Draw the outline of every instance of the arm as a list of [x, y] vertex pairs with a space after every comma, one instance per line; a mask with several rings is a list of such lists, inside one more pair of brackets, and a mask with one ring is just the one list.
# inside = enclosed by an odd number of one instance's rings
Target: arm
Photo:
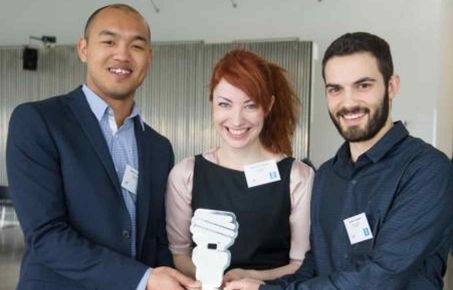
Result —
[[191, 257], [191, 256], [183, 254], [174, 254], [173, 256], [175, 264], [175, 267], [180, 271], [186, 275], [193, 278], [195, 277], [195, 271], [196, 269]]
[[[161, 266], [165, 266], [174, 267], [174, 263], [172, 255], [169, 249], [169, 243], [167, 234], [166, 223], [166, 216], [167, 218], [166, 210], [166, 206], [164, 201], [162, 204], [163, 208], [161, 212], [160, 220], [162, 221], [160, 224], [158, 238], [158, 250], [157, 248], [158, 259], [157, 263]], [[169, 161], [168, 167], [168, 171], [173, 168], [174, 162], [174, 154], [170, 143], [168, 142], [169, 153], [171, 157]], [[167, 182], [168, 184], [168, 179]]]
[[[437, 250], [447, 230], [451, 228], [453, 195], [453, 174], [446, 161], [438, 157], [433, 158], [428, 153], [418, 158], [405, 173], [400, 182], [399, 191], [383, 223], [379, 233], [375, 238], [375, 246], [367, 259], [357, 264], [355, 269], [350, 271], [338, 271], [326, 276], [322, 276], [306, 281], [296, 281], [288, 286], [286, 290], [319, 289], [402, 289], [406, 287], [427, 256]], [[263, 288], [262, 289], [270, 290], [275, 288]]]
[[192, 262], [191, 257], [192, 243], [190, 229], [191, 218], [193, 214], [191, 205], [192, 195], [192, 183], [194, 163], [194, 157], [183, 160], [174, 167], [171, 171], [168, 180], [166, 199], [167, 223], [167, 230], [170, 247], [175, 264], [176, 269], [191, 277], [195, 277], [195, 267]]
[[60, 167], [61, 157], [43, 118], [36, 108], [31, 105], [22, 105], [15, 110], [11, 117], [7, 147], [7, 167], [11, 196], [17, 211], [24, 233], [27, 244], [34, 258], [50, 269], [67, 278], [76, 281], [87, 288], [110, 289], [135, 289], [148, 267], [134, 260], [96, 244], [80, 235], [68, 222], [67, 211], [65, 200], [65, 191]]
[[291, 171], [290, 180], [291, 211], [289, 219], [291, 234], [290, 263], [284, 266], [267, 270], [254, 270], [234, 269], [229, 271], [225, 276], [224, 281], [228, 282], [244, 278], [248, 278], [256, 280], [272, 280], [277, 279], [283, 276], [295, 273], [304, 260], [305, 254], [310, 248], [309, 236], [310, 228], [310, 204], [314, 172], [311, 168], [299, 161], [294, 161]]

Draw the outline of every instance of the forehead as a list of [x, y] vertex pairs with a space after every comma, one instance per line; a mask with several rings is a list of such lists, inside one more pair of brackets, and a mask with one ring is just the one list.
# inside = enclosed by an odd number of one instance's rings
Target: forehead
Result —
[[88, 38], [99, 34], [99, 32], [107, 30], [115, 33], [124, 34], [139, 35], [143, 37], [149, 41], [149, 31], [148, 26], [146, 22], [141, 15], [131, 11], [115, 8], [106, 8], [98, 13], [92, 21], [88, 28]]
[[371, 54], [367, 52], [355, 53], [350, 55], [340, 56], [336, 56], [327, 61], [324, 72], [325, 74], [326, 83], [343, 84], [352, 83], [360, 79], [368, 77], [383, 81], [383, 77], [379, 70], [377, 59]]
[[250, 98], [245, 92], [229, 83], [229, 82], [222, 78], [215, 88], [214, 87], [213, 93], [214, 97], [222, 97], [227, 98], [233, 101], [237, 100], [241, 101], [245, 100], [249, 100]]

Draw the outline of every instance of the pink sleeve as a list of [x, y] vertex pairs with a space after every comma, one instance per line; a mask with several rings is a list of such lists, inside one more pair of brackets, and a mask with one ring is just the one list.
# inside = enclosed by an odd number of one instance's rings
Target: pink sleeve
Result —
[[305, 257], [305, 253], [310, 249], [309, 235], [310, 231], [310, 204], [313, 180], [314, 178], [314, 170], [300, 161], [295, 160], [292, 166], [290, 178], [291, 209], [290, 220], [291, 237], [290, 260], [293, 262], [298, 262], [302, 263]]
[[191, 247], [191, 241], [190, 226], [192, 214], [191, 200], [192, 198], [193, 174], [194, 168], [194, 157], [188, 157], [173, 167], [169, 175], [166, 196], [166, 225], [169, 243], [169, 247], [172, 254], [183, 254], [190, 255], [192, 250]]

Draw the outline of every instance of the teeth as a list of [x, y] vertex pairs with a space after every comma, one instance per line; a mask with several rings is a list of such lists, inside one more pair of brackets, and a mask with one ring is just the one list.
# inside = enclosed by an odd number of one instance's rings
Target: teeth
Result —
[[229, 128], [228, 131], [233, 135], [240, 135], [246, 132], [247, 129], [246, 128], [242, 129], [233, 129]]
[[365, 114], [363, 113], [357, 113], [353, 114], [347, 114], [343, 115], [343, 119], [344, 118], [348, 120], [356, 119], [361, 117]]
[[126, 75], [131, 73], [131, 71], [126, 69], [118, 68], [112, 68], [109, 70], [113, 73], [120, 75]]

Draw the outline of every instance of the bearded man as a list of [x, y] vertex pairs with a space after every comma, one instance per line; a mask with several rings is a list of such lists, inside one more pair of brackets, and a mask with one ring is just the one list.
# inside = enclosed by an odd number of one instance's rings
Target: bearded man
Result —
[[387, 290], [394, 289], [427, 290], [442, 289], [447, 257], [451, 241], [453, 213], [453, 169], [445, 155], [420, 139], [412, 137], [401, 122], [393, 122], [390, 114], [392, 101], [399, 89], [400, 78], [393, 73], [393, 65], [389, 46], [385, 40], [368, 33], [358, 32], [343, 35], [330, 45], [323, 58], [323, 74], [330, 117], [345, 141], [335, 156], [322, 165], [316, 174], [313, 188], [311, 210], [311, 249], [307, 253], [302, 265], [295, 274], [273, 281], [240, 280], [227, 285], [226, 290], [239, 289], [258, 289], [262, 290], [283, 289], [291, 290], [312, 289], [348, 289]]

